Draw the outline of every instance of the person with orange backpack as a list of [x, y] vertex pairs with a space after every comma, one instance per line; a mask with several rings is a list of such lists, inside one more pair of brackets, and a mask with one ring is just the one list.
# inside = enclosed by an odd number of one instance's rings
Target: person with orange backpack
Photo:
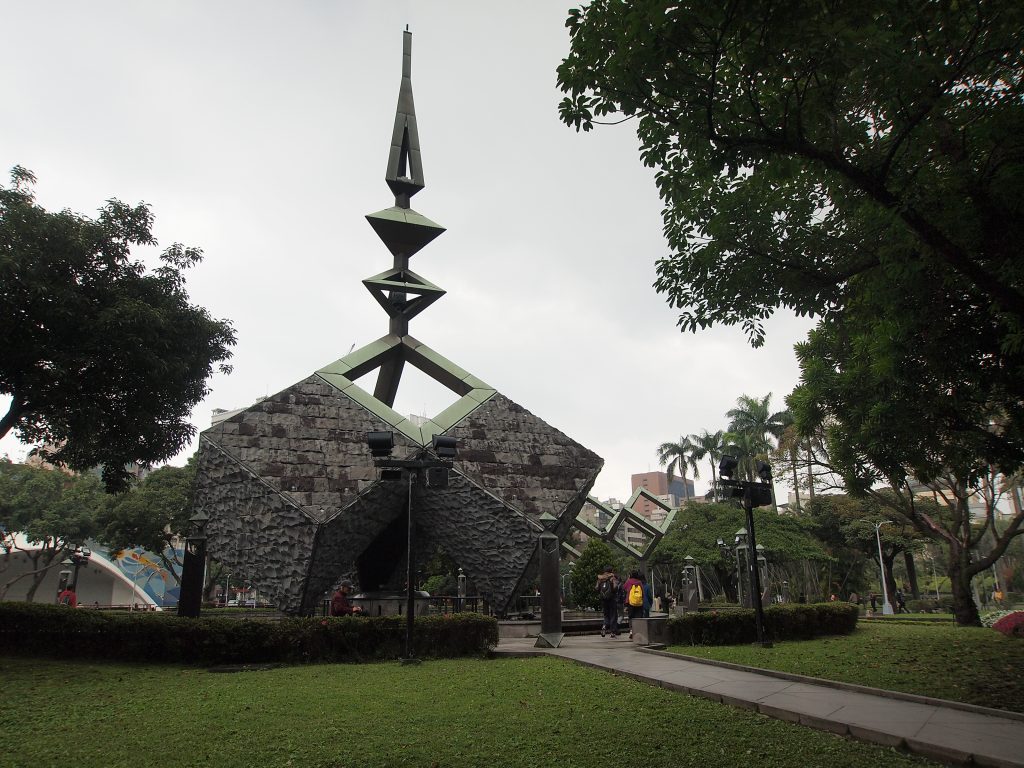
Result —
[[630, 576], [623, 585], [624, 601], [629, 620], [630, 628], [629, 637], [633, 638], [633, 618], [643, 618], [644, 592], [644, 585], [640, 578], [640, 573], [637, 569], [630, 572]]

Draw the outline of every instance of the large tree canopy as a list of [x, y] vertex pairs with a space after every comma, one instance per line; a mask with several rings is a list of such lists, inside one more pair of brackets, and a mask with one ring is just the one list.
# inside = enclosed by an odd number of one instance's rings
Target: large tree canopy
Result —
[[162, 252], [162, 266], [150, 272], [130, 255], [131, 246], [156, 244], [151, 232], [153, 217], [145, 203], [133, 207], [109, 199], [95, 220], [67, 211], [49, 212], [36, 204], [31, 188], [34, 177], [22, 168], [14, 168], [11, 188], [0, 187], [0, 322], [6, 340], [0, 358], [0, 393], [11, 398], [9, 410], [0, 420], [0, 438], [13, 429], [24, 442], [45, 444], [48, 461], [82, 470], [102, 464], [104, 482], [110, 490], [126, 487], [125, 465], [133, 461], [146, 465], [173, 457], [190, 441], [196, 429], [187, 421], [193, 407], [205, 397], [214, 365], [230, 358], [235, 336], [230, 321], [213, 319], [204, 308], [190, 305], [182, 273], [201, 259], [201, 251], [175, 244]]
[[[32, 580], [27, 597], [31, 602], [48, 569], [59, 566], [66, 551], [86, 542], [96, 534], [99, 517], [109, 500], [94, 474], [71, 476], [59, 471], [12, 463], [5, 457], [0, 459], [0, 601], [14, 582], [24, 578]], [[11, 560], [5, 556], [22, 549], [19, 534], [35, 545], [23, 551], [31, 566], [20, 575], [11, 577], [6, 572]]]
[[679, 324], [690, 331], [716, 323], [742, 324], [755, 344], [763, 340], [762, 321], [781, 305], [803, 314], [823, 315], [844, 307], [859, 275], [878, 274], [899, 285], [921, 280], [956, 289], [985, 318], [1001, 350], [1024, 345], [1024, 261], [1018, 257], [1024, 231], [1024, 92], [1024, 6], [1017, 0], [952, 3], [931, 0], [811, 1], [595, 0], [584, 9], [570, 11], [571, 52], [558, 69], [562, 120], [585, 131], [607, 114], [636, 117], [643, 161], [657, 170], [666, 237], [675, 254], [659, 261], [656, 286], [681, 313]]

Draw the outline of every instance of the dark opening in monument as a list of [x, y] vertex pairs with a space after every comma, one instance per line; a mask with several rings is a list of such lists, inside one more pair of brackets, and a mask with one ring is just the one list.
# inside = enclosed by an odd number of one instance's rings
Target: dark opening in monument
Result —
[[399, 514], [356, 559], [359, 586], [363, 592], [393, 591], [404, 589], [404, 566], [406, 551], [407, 529], [407, 514]]

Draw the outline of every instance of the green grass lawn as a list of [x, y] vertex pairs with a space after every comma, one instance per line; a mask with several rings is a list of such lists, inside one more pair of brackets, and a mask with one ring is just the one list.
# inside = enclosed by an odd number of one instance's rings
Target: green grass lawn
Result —
[[228, 674], [176, 667], [70, 662], [0, 657], [0, 766], [7, 768], [136, 768], [178, 766], [183, 768], [393, 766], [582, 766], [699, 766], [709, 768], [754, 764], [760, 768], [834, 766], [873, 768], [933, 764], [918, 758], [647, 685], [552, 658], [436, 661], [406, 668], [396, 664], [304, 666]]
[[682, 654], [934, 697], [1024, 713], [1024, 640], [1008, 638], [989, 628], [958, 627], [948, 622], [902, 621], [888, 620], [861, 622], [854, 634], [807, 641], [782, 642], [769, 649], [750, 645], [706, 647], [672, 646], [669, 650]]

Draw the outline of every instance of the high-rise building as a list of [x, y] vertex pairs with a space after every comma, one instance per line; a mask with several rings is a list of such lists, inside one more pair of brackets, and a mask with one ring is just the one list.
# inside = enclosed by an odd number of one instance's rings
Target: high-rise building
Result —
[[[666, 472], [648, 472], [631, 475], [632, 491], [643, 488], [673, 508], [678, 507], [688, 499], [694, 499], [694, 485], [692, 481], [686, 478], [674, 477], [670, 484]], [[664, 510], [650, 501], [643, 497], [639, 497], [633, 507], [634, 511], [660, 525], [666, 516]]]

